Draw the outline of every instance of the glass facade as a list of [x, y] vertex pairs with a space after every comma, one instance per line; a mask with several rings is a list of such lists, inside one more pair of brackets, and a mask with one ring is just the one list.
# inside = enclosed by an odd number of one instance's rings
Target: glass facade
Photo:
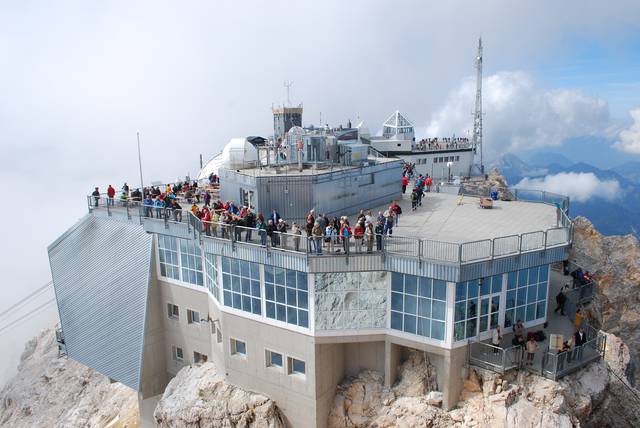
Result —
[[188, 239], [181, 239], [169, 236], [161, 235], [157, 235], [158, 241], [158, 251], [161, 276], [172, 279], [200, 286], [204, 286], [201, 252], [200, 248], [195, 242]]
[[477, 336], [479, 332], [484, 332], [496, 327], [498, 325], [500, 306], [500, 294], [502, 290], [502, 275], [495, 275], [495, 276], [463, 282], [456, 283], [454, 319], [454, 341], [462, 340]]
[[195, 285], [202, 286], [204, 285], [203, 276], [203, 271], [201, 251], [196, 242], [189, 239], [179, 239], [180, 249], [180, 257], [181, 265], [182, 281]]
[[218, 279], [219, 269], [216, 255], [205, 253], [205, 263], [207, 282], [207, 287], [217, 301], [220, 301], [219, 294], [220, 294], [219, 287]]
[[391, 328], [397, 330], [438, 340], [445, 340], [446, 288], [445, 281], [392, 272], [391, 318]]
[[222, 257], [223, 289], [224, 305], [230, 307], [261, 316], [261, 302], [260, 283], [259, 264], [226, 257]]
[[158, 248], [160, 267], [161, 275], [165, 277], [177, 280], [180, 280], [180, 274], [178, 253], [177, 246], [177, 238], [163, 235], [158, 235]]
[[505, 327], [511, 327], [518, 319], [527, 322], [543, 318], [545, 318], [546, 312], [549, 268], [548, 264], [512, 272], [508, 273], [506, 306], [505, 317]]
[[307, 274], [302, 272], [264, 265], [265, 275], [265, 290], [266, 312], [266, 317], [302, 327], [308, 328], [308, 314], [309, 304], [307, 278]]

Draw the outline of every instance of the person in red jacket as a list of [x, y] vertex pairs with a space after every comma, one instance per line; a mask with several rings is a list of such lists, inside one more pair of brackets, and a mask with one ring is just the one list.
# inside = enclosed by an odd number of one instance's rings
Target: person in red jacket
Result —
[[403, 195], [406, 191], [406, 190], [408, 183], [408, 179], [405, 174], [404, 176], [403, 174], [402, 179], [402, 191]]
[[111, 185], [109, 185], [107, 191], [107, 197], [108, 195], [107, 204], [109, 206], [113, 206], [114, 204], [114, 199], [116, 191], [115, 190]]
[[355, 242], [357, 252], [361, 252], [362, 250], [362, 245], [364, 233], [365, 231], [363, 222], [358, 222], [354, 229], [353, 230], [353, 234]]

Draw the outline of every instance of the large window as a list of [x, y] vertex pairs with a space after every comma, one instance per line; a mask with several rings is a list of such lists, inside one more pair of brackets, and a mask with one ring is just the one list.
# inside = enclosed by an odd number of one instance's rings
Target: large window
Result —
[[261, 315], [261, 302], [260, 283], [259, 266], [257, 263], [249, 262], [231, 258], [223, 257], [222, 260], [224, 305], [230, 307], [252, 313], [257, 315]]
[[201, 252], [196, 242], [189, 239], [181, 239], [169, 236], [162, 235], [158, 235], [158, 248], [161, 276], [172, 279], [178, 280], [192, 284], [202, 286], [203, 280]]
[[393, 272], [392, 277], [391, 318], [391, 328], [439, 340], [444, 340], [445, 334], [446, 290], [446, 285], [444, 281]]
[[205, 253], [205, 263], [207, 282], [207, 287], [217, 301], [220, 301], [219, 296], [220, 290], [219, 292], [218, 273], [219, 268], [216, 255], [212, 254]]
[[478, 332], [484, 332], [498, 325], [498, 321], [500, 306], [500, 294], [502, 290], [502, 275], [494, 275], [496, 276], [456, 283], [456, 289], [454, 325], [454, 341], [462, 340], [477, 336]]
[[302, 272], [274, 267], [265, 265], [265, 289], [266, 311], [267, 317], [273, 319], [307, 328], [308, 326], [308, 297], [307, 274]]
[[190, 284], [202, 286], [203, 284], [203, 272], [201, 253], [200, 248], [197, 246], [196, 242], [189, 239], [179, 239], [180, 245], [180, 255], [181, 263], [182, 281], [190, 283]]
[[549, 269], [548, 265], [534, 267], [508, 273], [508, 286], [505, 317], [505, 327], [512, 326], [516, 321], [521, 320], [527, 322], [546, 317], [546, 311]]
[[180, 280], [179, 263], [177, 248], [177, 238], [163, 235], [158, 235], [158, 248], [160, 265], [161, 275], [168, 278]]

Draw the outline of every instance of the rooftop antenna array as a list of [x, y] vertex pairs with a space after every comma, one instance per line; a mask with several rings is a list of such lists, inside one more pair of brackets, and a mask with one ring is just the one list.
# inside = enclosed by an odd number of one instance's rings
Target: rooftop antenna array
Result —
[[480, 36], [478, 46], [478, 51], [476, 59], [477, 81], [475, 108], [474, 118], [473, 139], [474, 149], [480, 149], [480, 170], [483, 175], [484, 173], [483, 153], [482, 114], [482, 69], [483, 55], [482, 40]]

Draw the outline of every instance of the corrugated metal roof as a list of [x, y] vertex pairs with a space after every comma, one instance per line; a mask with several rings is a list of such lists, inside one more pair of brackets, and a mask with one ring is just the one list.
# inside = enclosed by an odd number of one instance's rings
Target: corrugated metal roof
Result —
[[152, 252], [152, 235], [147, 233], [138, 225], [109, 218], [102, 218], [88, 215], [65, 233], [49, 247], [49, 256], [61, 323], [65, 337], [68, 356], [81, 363], [134, 389], [139, 390], [148, 292], [150, 281], [150, 264]]

